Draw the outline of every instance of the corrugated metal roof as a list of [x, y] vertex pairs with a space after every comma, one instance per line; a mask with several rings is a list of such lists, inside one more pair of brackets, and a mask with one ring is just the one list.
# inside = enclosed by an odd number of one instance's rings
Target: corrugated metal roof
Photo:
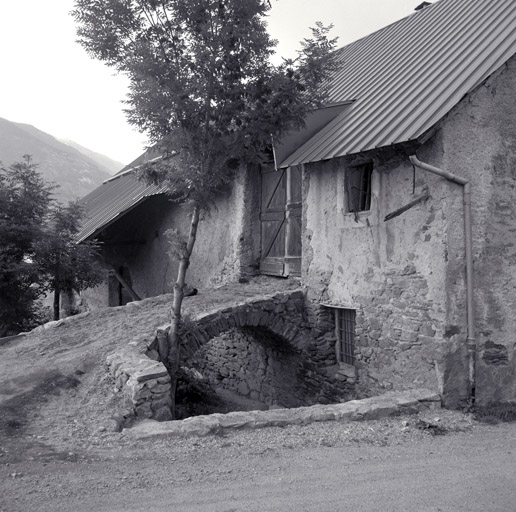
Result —
[[167, 192], [167, 187], [147, 184], [136, 177], [134, 173], [125, 173], [107, 181], [82, 199], [81, 203], [86, 208], [86, 219], [80, 232], [77, 237], [77, 243], [94, 237], [102, 230], [139, 204], [151, 196]]
[[273, 151], [275, 164], [281, 162], [317, 133], [332, 120], [340, 114], [353, 101], [348, 101], [340, 103], [328, 105], [322, 108], [316, 109], [310, 112], [304, 120], [305, 126], [297, 130], [292, 130], [283, 137], [279, 143], [273, 140]]
[[516, 53], [516, 0], [441, 0], [405, 18], [341, 49], [339, 58], [340, 66], [331, 81], [329, 102], [338, 102], [355, 98], [355, 102], [281, 163], [280, 167], [324, 160], [416, 139], [422, 135], [447, 113], [468, 93]]

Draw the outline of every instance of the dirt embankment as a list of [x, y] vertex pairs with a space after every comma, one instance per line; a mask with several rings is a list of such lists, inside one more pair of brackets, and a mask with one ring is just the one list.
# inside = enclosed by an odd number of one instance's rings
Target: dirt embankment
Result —
[[[117, 430], [120, 420], [127, 411], [119, 394], [114, 392], [114, 384], [105, 367], [106, 357], [120, 346], [132, 342], [142, 347], [152, 339], [157, 327], [168, 322], [171, 299], [169, 294], [118, 307], [94, 311], [65, 319], [44, 329], [38, 328], [24, 337], [15, 339], [0, 347], [0, 437], [13, 445], [22, 441], [28, 446], [41, 435], [47, 440], [47, 444], [65, 452], [88, 448], [101, 433]], [[184, 313], [195, 313], [217, 309], [252, 297], [280, 291], [297, 286], [295, 282], [259, 278], [247, 284], [237, 284], [212, 290], [201, 290], [198, 296], [185, 298]]]

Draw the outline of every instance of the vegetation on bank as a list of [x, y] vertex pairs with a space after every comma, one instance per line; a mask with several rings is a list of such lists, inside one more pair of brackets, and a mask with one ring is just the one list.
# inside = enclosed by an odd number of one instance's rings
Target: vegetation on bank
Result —
[[74, 239], [80, 228], [82, 209], [78, 202], [71, 202], [65, 206], [56, 201], [52, 195], [57, 186], [45, 182], [37, 170], [37, 166], [27, 154], [23, 161], [15, 163], [8, 167], [0, 166], [0, 337], [14, 334], [31, 328], [49, 317], [39, 301], [50, 292], [54, 294], [53, 319], [58, 319], [62, 293], [70, 294], [97, 284], [101, 281], [101, 271], [97, 258], [97, 247], [92, 241], [78, 245]]

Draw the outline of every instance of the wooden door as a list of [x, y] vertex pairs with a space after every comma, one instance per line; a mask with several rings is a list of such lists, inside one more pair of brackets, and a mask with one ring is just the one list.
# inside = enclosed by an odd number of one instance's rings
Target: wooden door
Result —
[[262, 167], [261, 228], [261, 255], [260, 270], [262, 274], [281, 276], [300, 275], [301, 263], [301, 178], [300, 169], [294, 168], [275, 170], [273, 166]]

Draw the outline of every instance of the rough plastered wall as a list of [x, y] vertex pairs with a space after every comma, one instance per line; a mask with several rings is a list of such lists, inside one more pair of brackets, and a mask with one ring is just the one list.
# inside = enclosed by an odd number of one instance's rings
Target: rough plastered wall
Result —
[[[346, 212], [344, 176], [346, 167], [353, 163], [342, 159], [306, 166], [304, 174], [305, 201], [304, 222], [306, 227], [303, 242], [303, 279], [309, 287], [309, 301], [342, 306], [357, 310], [356, 349], [356, 364], [359, 376], [358, 391], [363, 395], [380, 393], [385, 390], [424, 387], [441, 390], [442, 362], [446, 347], [443, 328], [445, 319], [444, 268], [446, 249], [445, 220], [440, 212], [447, 197], [433, 178], [424, 183], [413, 176], [412, 168], [407, 158], [392, 154], [385, 159], [376, 154], [367, 156], [374, 160], [371, 211], [356, 214]], [[384, 223], [384, 217], [409, 202], [422, 193], [425, 184], [433, 198]]]
[[[254, 169], [242, 169], [229, 189], [219, 194], [209, 213], [205, 215], [199, 225], [197, 239], [187, 277], [187, 283], [199, 289], [237, 280], [241, 277], [256, 272], [259, 247], [259, 173]], [[171, 292], [177, 276], [178, 260], [170, 247], [170, 243], [165, 233], [170, 229], [176, 229], [186, 237], [190, 224], [190, 206], [174, 203], [164, 196], [151, 197], [107, 228], [103, 234], [107, 242], [103, 244], [103, 253], [107, 262], [117, 269], [124, 267], [128, 269], [132, 287], [141, 299]], [[107, 278], [105, 284], [81, 294], [89, 308], [109, 306], [109, 288]], [[127, 243], [136, 239], [139, 243]]]
[[[143, 244], [129, 246], [125, 245], [113, 246], [107, 256], [109, 260], [114, 262], [116, 267], [124, 266], [128, 269], [132, 287], [142, 299], [171, 292], [173, 284], [174, 275], [177, 264], [169, 255], [169, 242], [165, 233], [174, 217], [178, 207], [167, 198], [163, 196], [151, 198], [128, 214], [121, 222], [125, 223], [137, 238], [145, 240]], [[123, 235], [122, 230], [115, 225], [111, 228]], [[127, 234], [126, 239], [131, 235]]]
[[[233, 181], [231, 189], [220, 195], [210, 211], [199, 224], [197, 241], [193, 251], [191, 264], [188, 271], [188, 283], [200, 289], [220, 285], [237, 280], [241, 277], [256, 273], [259, 254], [259, 207], [260, 175], [258, 169], [242, 170]], [[189, 221], [185, 220], [181, 224], [187, 225]]]
[[[445, 405], [458, 406], [468, 398], [466, 338], [467, 334], [462, 187], [420, 169], [414, 171], [408, 160], [409, 151], [362, 154], [362, 160], [374, 162], [371, 211], [357, 215], [345, 213], [344, 176], [346, 167], [360, 162], [344, 159], [308, 165], [304, 169], [304, 204], [303, 279], [309, 287], [310, 300], [346, 306], [357, 310], [356, 351], [360, 390], [366, 394], [392, 388], [429, 387], [443, 393]], [[516, 259], [516, 200], [516, 105], [514, 98], [516, 79], [516, 62], [514, 58], [458, 104], [437, 126], [433, 135], [416, 153], [420, 160], [470, 180], [472, 188], [476, 333], [478, 344], [476, 398], [479, 403], [516, 399], [515, 335], [516, 329]], [[409, 202], [423, 191], [426, 186], [430, 198], [390, 221], [384, 222], [384, 216]]]
[[[477, 354], [476, 400], [480, 403], [501, 400], [516, 400], [516, 251], [516, 58], [513, 57], [447, 116], [441, 127], [442, 159], [437, 165], [470, 179], [472, 184], [473, 238]], [[446, 278], [448, 291], [448, 323], [452, 329], [460, 329], [461, 339], [465, 334], [462, 320], [457, 313], [463, 306], [463, 284], [456, 278], [461, 264], [462, 238], [461, 224], [458, 220], [448, 224], [448, 238], [458, 243], [450, 243], [450, 264]]]

